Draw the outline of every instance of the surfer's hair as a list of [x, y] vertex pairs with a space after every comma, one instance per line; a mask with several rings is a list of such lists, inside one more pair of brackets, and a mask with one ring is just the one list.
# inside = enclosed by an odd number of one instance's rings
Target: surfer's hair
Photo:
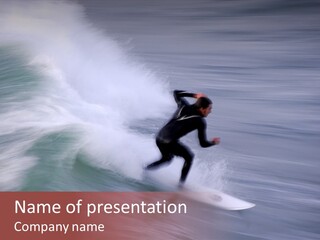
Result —
[[203, 108], [205, 109], [209, 107], [212, 103], [212, 101], [207, 97], [202, 97], [198, 98], [194, 105], [196, 105], [194, 106], [198, 109]]

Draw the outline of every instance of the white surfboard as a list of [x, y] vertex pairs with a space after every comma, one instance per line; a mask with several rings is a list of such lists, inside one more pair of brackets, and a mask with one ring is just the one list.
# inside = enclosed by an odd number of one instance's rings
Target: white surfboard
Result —
[[[214, 189], [194, 184], [187, 183], [180, 189], [179, 189], [177, 193], [184, 197], [188, 198], [195, 201], [203, 203], [208, 204], [215, 207], [226, 210], [242, 210], [249, 209], [255, 206], [255, 204], [238, 198]], [[155, 184], [159, 186], [163, 187], [162, 190], [168, 191], [177, 191], [177, 180], [171, 179], [169, 175], [165, 178], [146, 173], [146, 178], [150, 182], [151, 181], [153, 185]]]
[[199, 202], [211, 205], [218, 208], [226, 210], [234, 210], [232, 211], [249, 209], [255, 206], [256, 205], [252, 203], [232, 196], [227, 194], [220, 191], [205, 187], [199, 186], [190, 186], [187, 185], [183, 187], [183, 188], [180, 192], [181, 195], [193, 200]]

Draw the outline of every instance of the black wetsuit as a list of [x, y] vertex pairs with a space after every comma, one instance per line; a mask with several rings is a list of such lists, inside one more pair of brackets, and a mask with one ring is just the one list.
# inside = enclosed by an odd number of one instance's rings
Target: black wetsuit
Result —
[[157, 135], [156, 139], [156, 143], [162, 155], [161, 159], [147, 166], [146, 169], [154, 169], [165, 163], [169, 163], [172, 159], [174, 155], [183, 157], [185, 161], [182, 170], [180, 180], [181, 184], [185, 181], [193, 161], [194, 154], [189, 150], [189, 148], [182, 144], [179, 139], [190, 132], [194, 130], [198, 130], [198, 137], [201, 147], [209, 147], [214, 145], [214, 143], [207, 140], [206, 135], [206, 122], [204, 118], [195, 106], [196, 105], [190, 105], [183, 97], [193, 97], [196, 95], [193, 93], [189, 93], [184, 91], [174, 90], [174, 96], [175, 100], [178, 106], [178, 108], [169, 122], [161, 129]]

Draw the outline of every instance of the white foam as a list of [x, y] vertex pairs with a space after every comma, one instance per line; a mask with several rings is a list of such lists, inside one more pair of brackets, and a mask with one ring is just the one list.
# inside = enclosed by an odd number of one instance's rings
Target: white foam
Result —
[[[22, 106], [15, 106], [16, 111], [3, 113], [0, 128], [12, 134], [19, 129], [27, 127], [33, 128], [33, 132], [46, 132], [55, 127], [73, 125], [81, 126], [86, 133], [84, 138], [86, 142], [85, 149], [92, 157], [92, 164], [105, 168], [109, 167], [116, 168], [123, 173], [132, 177], [140, 174], [141, 163], [148, 154], [152, 155], [154, 151], [152, 138], [143, 136], [129, 130], [129, 126], [133, 121], [161, 116], [170, 108], [172, 102], [169, 93], [167, 83], [158, 77], [142, 64], [137, 62], [112, 39], [89, 23], [81, 6], [73, 3], [60, 1], [44, 1], [13, 1], [0, 3], [0, 44], [17, 44], [26, 48], [29, 58], [29, 65], [39, 71], [43, 76], [43, 92], [34, 96]], [[16, 149], [16, 145], [12, 145], [12, 150]], [[22, 154], [25, 150], [16, 150]], [[31, 139], [29, 147], [35, 139]], [[36, 139], [43, 135], [39, 134]]]

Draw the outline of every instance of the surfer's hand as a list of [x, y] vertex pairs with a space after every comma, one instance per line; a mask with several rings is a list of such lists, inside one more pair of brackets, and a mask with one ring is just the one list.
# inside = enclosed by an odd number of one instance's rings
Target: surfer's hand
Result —
[[212, 142], [216, 145], [218, 145], [220, 142], [220, 138], [218, 137], [216, 137], [212, 139]]
[[202, 97], [206, 97], [206, 95], [202, 93], [198, 93], [193, 96], [197, 99], [198, 99]]

